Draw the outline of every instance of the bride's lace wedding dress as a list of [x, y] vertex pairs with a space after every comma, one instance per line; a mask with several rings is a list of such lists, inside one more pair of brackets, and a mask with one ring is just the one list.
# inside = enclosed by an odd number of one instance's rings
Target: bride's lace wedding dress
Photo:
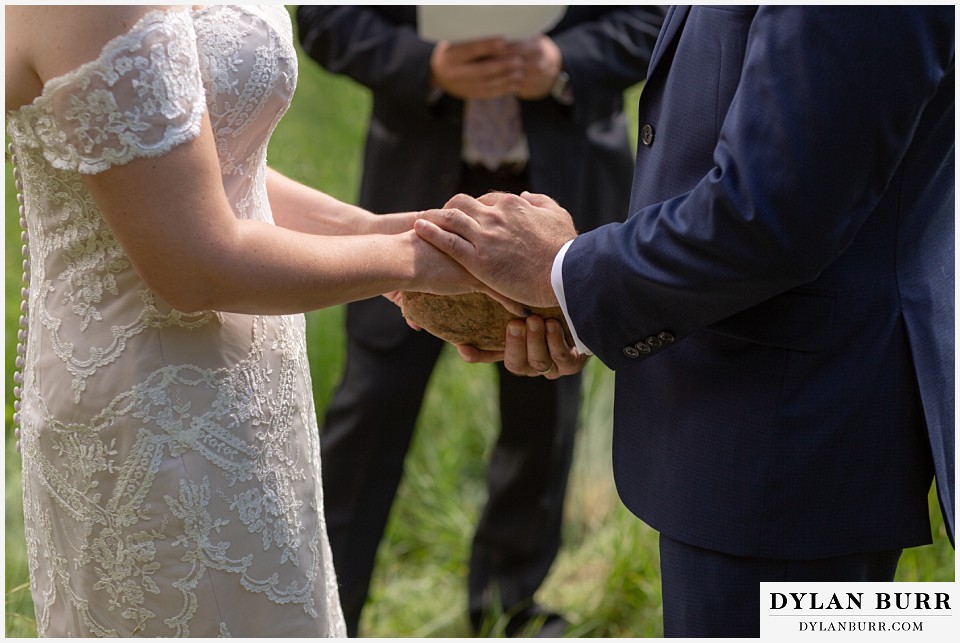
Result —
[[267, 141], [295, 91], [297, 67], [288, 12], [280, 5], [260, 8], [215, 6], [192, 10], [184, 7], [148, 13], [130, 31], [106, 44], [98, 58], [46, 83], [41, 97], [7, 116], [29, 261], [25, 262], [26, 300], [21, 326], [16, 419], [21, 425], [24, 512], [31, 587], [40, 636], [345, 636], [323, 515], [317, 428], [306, 352], [303, 316], [258, 316], [207, 311], [187, 314], [174, 310], [145, 286], [107, 226], [80, 177], [140, 158], [160, 156], [197, 135], [205, 111], [215, 132], [223, 184], [237, 217], [273, 221], [265, 189]]

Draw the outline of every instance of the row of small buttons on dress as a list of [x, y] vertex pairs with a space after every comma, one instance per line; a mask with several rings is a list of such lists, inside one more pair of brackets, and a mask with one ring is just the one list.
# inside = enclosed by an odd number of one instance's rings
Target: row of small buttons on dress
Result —
[[12, 143], [8, 149], [13, 171], [19, 209], [19, 221], [21, 228], [21, 233], [23, 264], [23, 285], [21, 289], [21, 298], [18, 336], [17, 355], [15, 361], [16, 368], [13, 377], [15, 383], [14, 390], [14, 405], [13, 424], [15, 428], [16, 442], [16, 449], [20, 450], [21, 403], [22, 396], [23, 374], [25, 362], [28, 316], [28, 287], [30, 279], [30, 266], [28, 248], [27, 223], [25, 217], [25, 209], [19, 168]]
[[676, 339], [670, 332], [662, 331], [655, 336], [651, 336], [635, 344], [626, 346], [623, 350], [623, 354], [627, 357], [633, 359], [640, 357], [671, 343]]

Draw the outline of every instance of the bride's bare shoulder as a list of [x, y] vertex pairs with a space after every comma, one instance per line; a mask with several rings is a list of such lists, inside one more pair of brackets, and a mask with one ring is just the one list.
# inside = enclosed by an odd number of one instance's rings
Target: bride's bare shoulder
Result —
[[152, 10], [171, 8], [157, 5], [63, 5], [29, 5], [7, 6], [5, 17], [6, 108], [10, 110], [32, 101], [40, 92], [45, 82], [68, 72], [86, 62], [96, 59], [108, 41], [129, 31], [143, 15]]

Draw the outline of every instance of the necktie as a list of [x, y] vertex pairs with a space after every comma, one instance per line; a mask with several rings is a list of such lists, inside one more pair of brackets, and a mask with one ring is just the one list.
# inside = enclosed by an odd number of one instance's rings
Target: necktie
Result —
[[519, 101], [511, 95], [488, 99], [472, 99], [465, 102], [465, 124], [464, 129], [465, 145], [475, 153], [477, 158], [484, 166], [493, 171], [499, 167], [509, 152], [520, 140], [522, 131]]

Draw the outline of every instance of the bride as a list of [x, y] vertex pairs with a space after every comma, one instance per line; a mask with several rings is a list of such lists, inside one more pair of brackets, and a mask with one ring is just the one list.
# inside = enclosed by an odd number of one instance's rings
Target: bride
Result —
[[323, 517], [317, 430], [304, 340], [303, 312], [400, 289], [448, 294], [485, 289], [480, 283], [412, 231], [415, 212], [377, 216], [294, 182], [266, 167], [267, 142], [295, 90], [297, 67], [289, 17], [281, 5], [187, 7], [67, 6], [10, 6], [6, 12], [6, 111], [27, 253], [16, 407], [22, 446], [24, 512], [31, 587], [40, 636], [345, 636]]

